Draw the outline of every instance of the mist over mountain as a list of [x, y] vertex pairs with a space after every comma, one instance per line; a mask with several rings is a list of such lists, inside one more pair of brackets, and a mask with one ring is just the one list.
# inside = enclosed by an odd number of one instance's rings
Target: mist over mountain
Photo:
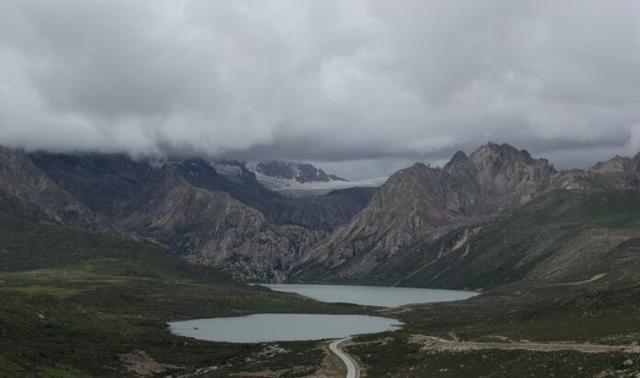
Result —
[[[423, 377], [434, 361], [467, 377], [479, 369], [543, 370], [542, 375], [585, 370], [592, 372], [634, 372], [638, 318], [640, 279], [640, 155], [612, 157], [587, 169], [557, 170], [549, 161], [507, 144], [487, 143], [468, 154], [459, 150], [440, 168], [417, 162], [396, 172], [379, 187], [356, 187], [294, 198], [266, 188], [244, 162], [192, 158], [134, 159], [122, 154], [29, 152], [0, 146], [0, 275], [3, 335], [0, 339], [0, 368], [20, 377], [28, 369], [57, 369], [61, 361], [97, 375], [141, 375], [137, 361], [153, 364], [155, 372], [204, 372], [214, 360], [223, 376], [253, 371], [307, 372], [317, 376], [327, 369], [324, 342], [239, 344], [211, 342], [172, 334], [166, 324], [177, 318], [202, 319], [213, 314], [243, 319], [256, 311], [303, 313], [314, 312], [346, 314], [360, 313], [402, 319], [405, 329], [357, 337], [366, 342], [348, 346], [374, 376]], [[325, 303], [244, 283], [282, 283], [331, 284], [331, 292], [343, 289], [393, 293], [422, 292], [444, 295], [454, 288], [471, 299], [441, 303], [420, 303], [399, 307], [375, 307], [346, 303]], [[315, 179], [332, 181], [330, 174], [305, 165]], [[464, 363], [449, 364], [450, 356], [463, 356]], [[297, 168], [297, 163], [279, 163], [278, 167]], [[495, 360], [498, 367], [486, 365], [486, 359]], [[229, 355], [241, 361], [228, 365]], [[182, 367], [165, 362], [181, 361]], [[201, 325], [188, 327], [196, 333]]]
[[517, 145], [545, 156], [562, 168], [586, 167], [616, 154], [629, 155], [640, 149], [638, 91], [640, 58], [637, 31], [640, 6], [634, 1], [621, 1], [614, 7], [594, 1], [567, 1], [560, 5], [527, 1], [517, 6], [508, 1], [491, 1], [486, 4], [407, 1], [401, 7], [378, 1], [310, 1], [273, 4], [198, 1], [157, 4], [153, 2], [49, 2], [45, 5], [5, 0], [0, 6], [0, 141], [3, 145], [56, 152], [118, 152], [134, 156], [157, 155], [252, 161], [286, 160], [340, 163], [339, 176], [362, 178], [387, 176], [414, 161], [442, 162], [461, 149], [469, 153], [482, 141], [491, 140]]
[[45, 1], [1, 0], [0, 5], [0, 377], [505, 377], [640, 377], [640, 2], [632, 0], [480, 0], [49, 0]]

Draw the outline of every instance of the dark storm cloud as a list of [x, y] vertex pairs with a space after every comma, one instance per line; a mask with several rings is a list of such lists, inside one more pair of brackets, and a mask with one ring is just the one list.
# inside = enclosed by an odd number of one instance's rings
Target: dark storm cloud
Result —
[[389, 169], [406, 160], [443, 160], [457, 149], [469, 150], [487, 141], [508, 142], [552, 158], [561, 166], [583, 165], [613, 153], [632, 153], [640, 148], [640, 3], [633, 1], [377, 1], [305, 0], [277, 1], [6, 1], [0, 3], [0, 143], [35, 149], [125, 151], [134, 154], [177, 153], [218, 155], [256, 159], [279, 158], [350, 163], [373, 173], [376, 160]]

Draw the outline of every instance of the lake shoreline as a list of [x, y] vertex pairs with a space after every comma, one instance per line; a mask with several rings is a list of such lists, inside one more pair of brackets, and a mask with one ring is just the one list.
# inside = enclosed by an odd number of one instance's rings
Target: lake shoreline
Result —
[[481, 294], [473, 291], [467, 291], [440, 289], [410, 288], [381, 286], [353, 285], [311, 284], [257, 284], [275, 291], [297, 294], [318, 301], [328, 303], [345, 303], [366, 306], [385, 307], [390, 308], [408, 305], [457, 301], [469, 299]]
[[[382, 316], [361, 314], [272, 313], [256, 313], [237, 316], [195, 319], [176, 321], [168, 323], [169, 331], [176, 335], [214, 342], [255, 343], [298, 341], [314, 341], [334, 339], [341, 339], [347, 337], [393, 331], [402, 329], [404, 323], [396, 319]], [[272, 291], [300, 295], [318, 302], [352, 304], [358, 306], [391, 308], [418, 303], [430, 303], [465, 300], [478, 295], [473, 292], [410, 288], [360, 286], [295, 284], [261, 284]]]
[[402, 329], [404, 323], [396, 319], [382, 316], [343, 314], [308, 314], [286, 313], [262, 313], [229, 317], [207, 318], [178, 321], [169, 323], [169, 331], [175, 335], [194, 338], [200, 340], [227, 343], [243, 343], [247, 344], [300, 341], [317, 341], [337, 339], [354, 336], [394, 331]]

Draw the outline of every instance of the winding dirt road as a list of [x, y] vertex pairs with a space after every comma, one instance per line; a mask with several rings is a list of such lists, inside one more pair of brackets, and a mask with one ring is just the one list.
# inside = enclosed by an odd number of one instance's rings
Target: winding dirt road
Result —
[[329, 345], [330, 350], [343, 361], [347, 368], [346, 378], [360, 378], [361, 374], [361, 369], [357, 361], [352, 357], [341, 349], [342, 344], [351, 340], [351, 338], [344, 338], [346, 339], [337, 340], [333, 342]]

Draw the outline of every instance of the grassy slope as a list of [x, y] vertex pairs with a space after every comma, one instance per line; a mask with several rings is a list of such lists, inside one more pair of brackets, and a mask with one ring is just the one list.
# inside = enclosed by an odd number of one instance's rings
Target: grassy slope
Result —
[[[606, 282], [597, 281], [577, 286], [564, 286], [550, 285], [536, 288], [520, 285], [501, 288], [468, 301], [414, 306], [410, 308], [389, 311], [384, 315], [401, 319], [407, 325], [402, 331], [387, 335], [384, 341], [380, 335], [358, 337], [357, 341], [374, 341], [349, 349], [367, 365], [370, 376], [421, 377], [551, 377], [634, 376], [640, 372], [640, 357], [636, 354], [621, 353], [589, 354], [574, 352], [539, 352], [484, 350], [460, 352], [430, 352], [411, 342], [411, 336], [417, 334], [474, 341], [504, 342], [506, 338], [517, 341], [550, 342], [581, 342], [616, 345], [627, 345], [640, 342], [640, 285], [636, 283], [618, 284], [613, 287]], [[635, 240], [620, 247], [640, 254], [640, 241]], [[624, 361], [634, 361], [633, 365], [625, 366]]]
[[143, 350], [160, 362], [180, 366], [182, 372], [208, 366], [219, 366], [216, 374], [223, 375], [236, 370], [288, 369], [298, 364], [302, 371], [315, 368], [322, 362], [323, 354], [314, 343], [285, 343], [290, 352], [267, 358], [260, 354], [265, 347], [258, 345], [238, 345], [204, 342], [173, 336], [166, 329], [166, 322], [170, 320], [263, 312], [361, 312], [357, 306], [335, 306], [235, 283], [216, 270], [188, 265], [161, 248], [147, 242], [137, 242], [110, 235], [97, 235], [45, 224], [37, 212], [27, 211], [8, 197], [0, 199], [0, 376], [76, 376], [97, 375], [120, 376], [127, 374], [118, 355]]
[[[354, 312], [363, 310], [354, 306], [333, 306], [232, 283], [218, 271], [189, 266], [153, 244], [129, 241], [115, 236], [88, 234], [42, 224], [37, 214], [6, 201], [0, 208], [0, 307], [0, 376], [36, 375], [55, 376], [107, 375], [118, 376], [125, 374], [119, 355], [141, 349], [160, 362], [179, 366], [189, 371], [208, 366], [220, 367], [208, 374], [223, 376], [235, 371], [283, 370], [284, 375], [301, 375], [312, 372], [322, 361], [324, 355], [315, 343], [284, 343], [289, 352], [265, 358], [263, 345], [239, 345], [202, 342], [173, 336], [164, 329], [167, 320], [256, 312]], [[619, 272], [594, 282], [576, 286], [562, 286], [552, 282], [535, 286], [513, 284], [468, 302], [427, 305], [386, 314], [401, 318], [407, 325], [406, 330], [391, 335], [385, 344], [377, 343], [351, 348], [368, 367], [370, 376], [518, 376], [579, 375], [590, 376], [603, 371], [617, 371], [628, 357], [620, 354], [588, 356], [578, 353], [535, 353], [491, 351], [429, 354], [410, 343], [409, 336], [415, 333], [447, 337], [452, 332], [462, 339], [493, 340], [495, 336], [542, 341], [585, 340], [606, 343], [627, 343], [639, 340], [637, 326], [640, 322], [640, 290], [634, 278], [639, 274], [640, 239], [631, 237], [608, 250], [613, 265], [596, 265], [594, 269]], [[544, 206], [525, 208], [514, 224], [521, 227], [550, 219], [579, 229], [629, 233], [635, 229], [638, 207], [626, 206], [637, 198], [634, 193], [625, 193], [632, 198], [601, 196], [586, 200], [573, 197], [556, 197], [545, 199]], [[509, 244], [541, 234], [533, 233], [506, 238], [496, 251], [509, 251]], [[361, 340], [380, 339], [374, 335]]]
[[[568, 282], [589, 279], [594, 275], [612, 270], [611, 264], [626, 256], [614, 256], [610, 254], [621, 243], [640, 236], [640, 192], [606, 192], [584, 193], [564, 191], [555, 191], [508, 215], [479, 227], [463, 227], [434, 242], [409, 247], [382, 264], [371, 276], [385, 283], [406, 286], [487, 289], [524, 281], [532, 286], [542, 282]], [[471, 235], [465, 243], [457, 245], [469, 229]]]
[[357, 354], [366, 365], [371, 367], [366, 371], [369, 377], [413, 377], [417, 378], [432, 377], [512, 377], [516, 378], [527, 377], [594, 377], [598, 376], [619, 377], [632, 377], [634, 369], [624, 365], [625, 360], [637, 358], [637, 356], [621, 353], [589, 354], [570, 351], [558, 352], [503, 351], [495, 350], [432, 353], [420, 350], [420, 346], [409, 342], [408, 338], [398, 337], [387, 340], [383, 346], [380, 342], [350, 348], [349, 351]]
[[[361, 341], [378, 341], [350, 349], [367, 365], [372, 376], [440, 377], [483, 376], [532, 376], [536, 377], [559, 376], [632, 376], [640, 372], [640, 360], [637, 355], [618, 353], [591, 355], [573, 352], [474, 351], [430, 353], [409, 342], [412, 333], [450, 338], [454, 335], [463, 340], [486, 341], [501, 341], [503, 336], [513, 340], [527, 340], [543, 342], [559, 342], [568, 341], [610, 344], [640, 343], [640, 233], [638, 229], [640, 217], [640, 195], [636, 192], [602, 192], [587, 194], [559, 192], [535, 202], [510, 216], [486, 226], [470, 243], [481, 251], [466, 262], [477, 268], [489, 267], [490, 276], [476, 275], [476, 270], [457, 267], [453, 258], [445, 262], [458, 270], [461, 285], [466, 283], [491, 286], [504, 285], [470, 301], [418, 306], [388, 313], [401, 319], [407, 324], [404, 330], [392, 335], [383, 343], [379, 336], [361, 337]], [[590, 278], [593, 273], [608, 273], [596, 281], [568, 285], [564, 283]], [[526, 253], [534, 255], [541, 267], [523, 264], [527, 259]], [[411, 279], [429, 282], [428, 270]], [[623, 361], [633, 360], [635, 365], [625, 366]], [[553, 275], [555, 269], [563, 272], [561, 276]], [[570, 258], [552, 258], [553, 254]], [[446, 274], [440, 265], [440, 273]]]
[[[485, 350], [458, 352], [430, 352], [411, 342], [411, 335], [420, 334], [450, 339], [454, 336], [462, 340], [500, 342], [506, 340], [545, 342], [583, 342], [616, 345], [627, 345], [640, 342], [640, 285], [602, 291], [594, 284], [581, 288], [550, 287], [528, 291], [498, 290], [470, 301], [417, 306], [407, 311], [386, 314], [398, 317], [408, 325], [403, 331], [390, 334], [383, 343], [380, 336], [362, 336], [357, 340], [374, 342], [349, 349], [367, 365], [371, 376], [418, 377], [572, 377], [615, 376], [632, 376], [640, 372], [640, 359], [637, 354], [620, 353], [588, 354], [569, 351], [563, 352], [538, 352]], [[624, 362], [631, 359], [635, 365], [625, 367]]]

